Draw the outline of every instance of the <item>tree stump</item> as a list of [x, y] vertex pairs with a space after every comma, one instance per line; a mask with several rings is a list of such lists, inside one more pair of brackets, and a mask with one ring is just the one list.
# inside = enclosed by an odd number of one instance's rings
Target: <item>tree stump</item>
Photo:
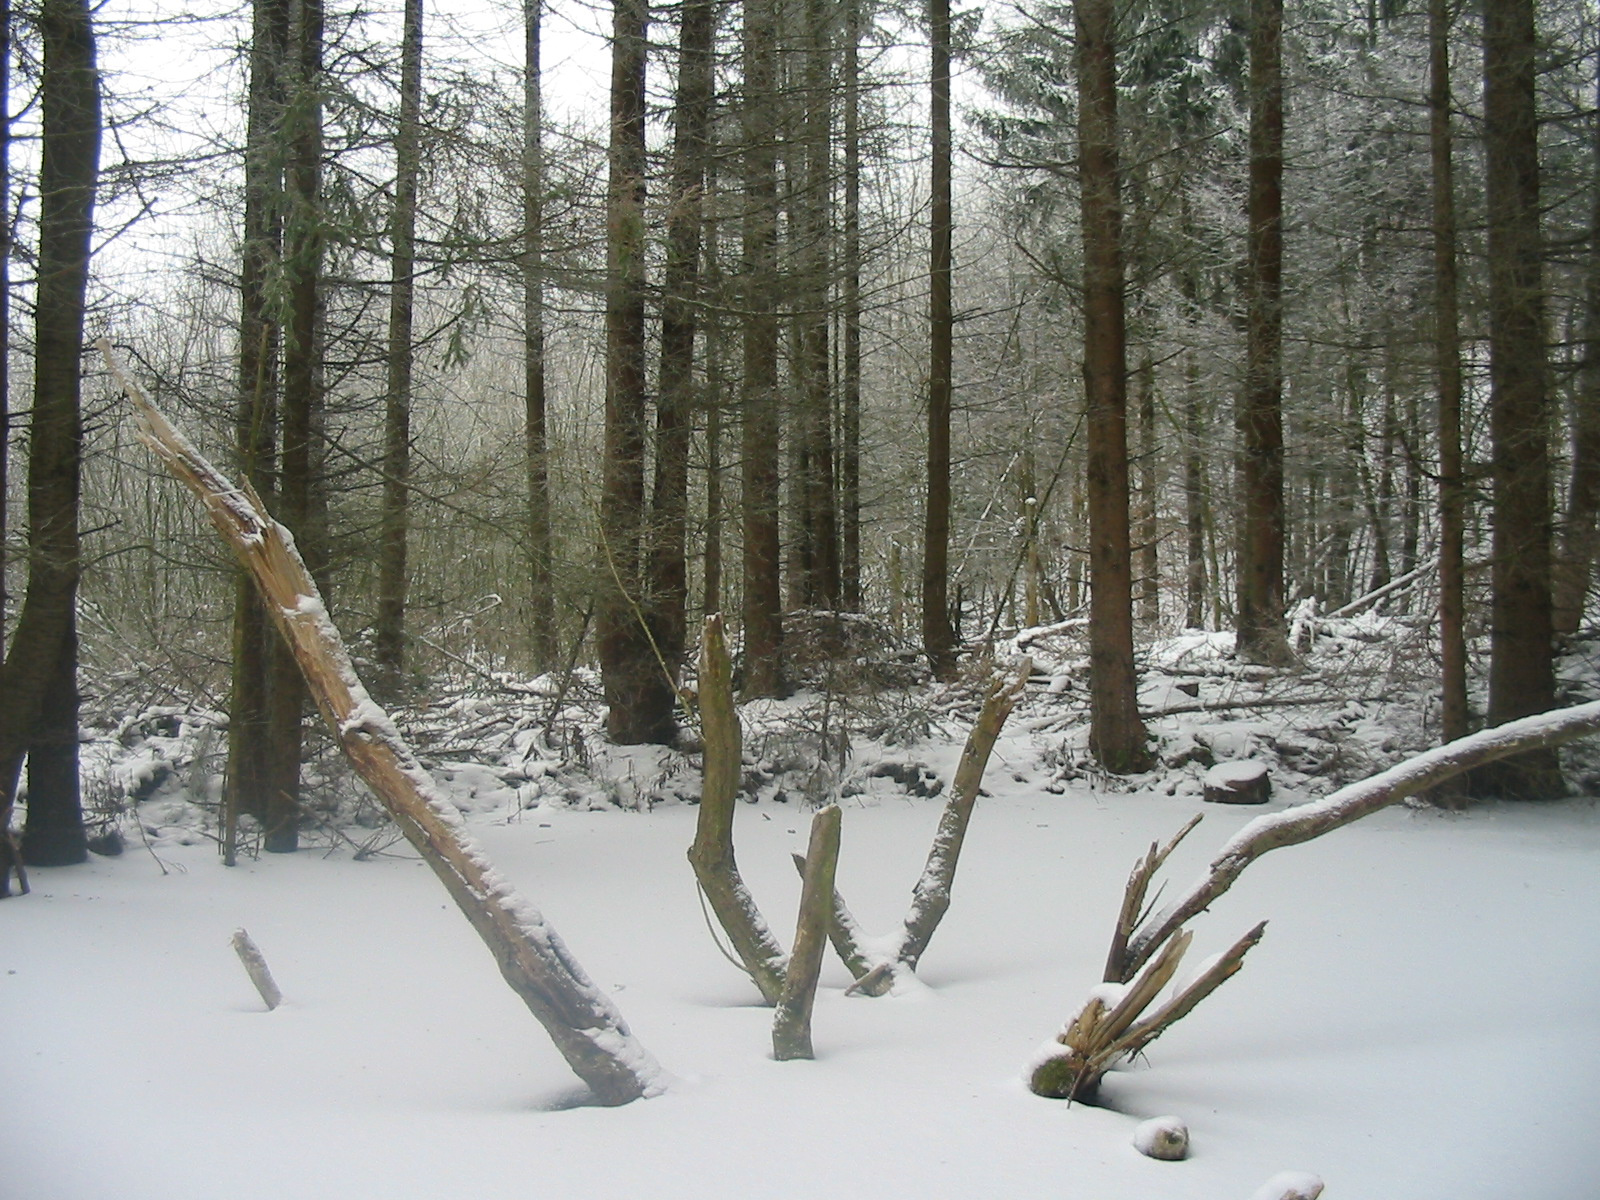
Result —
[[1271, 786], [1267, 768], [1263, 763], [1247, 760], [1218, 763], [1208, 769], [1203, 778], [1204, 800], [1208, 802], [1243, 805], [1264, 804], [1271, 796]]

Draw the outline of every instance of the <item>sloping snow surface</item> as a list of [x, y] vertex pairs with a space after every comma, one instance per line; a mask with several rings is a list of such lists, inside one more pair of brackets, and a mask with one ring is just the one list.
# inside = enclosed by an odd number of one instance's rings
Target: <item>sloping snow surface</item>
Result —
[[[0, 1196], [7, 1200], [429, 1200], [1034, 1198], [1065, 1200], [1242, 1200], [1280, 1171], [1310, 1171], [1327, 1182], [1327, 1200], [1489, 1200], [1600, 1196], [1591, 1147], [1600, 1100], [1600, 812], [1591, 800], [1451, 813], [1397, 809], [1259, 861], [1197, 926], [1197, 961], [1265, 917], [1270, 927], [1240, 975], [1106, 1084], [1110, 1108], [1070, 1107], [1028, 1094], [1021, 1069], [1096, 984], [1125, 874], [1136, 857], [1201, 806], [1195, 797], [1038, 790], [1022, 762], [996, 762], [970, 832], [950, 913], [923, 961], [921, 982], [883, 999], [844, 997], [845, 973], [830, 960], [815, 1013], [816, 1062], [778, 1063], [770, 1058], [770, 1014], [710, 938], [685, 858], [696, 810], [672, 803], [647, 814], [542, 807], [470, 818], [497, 867], [538, 904], [674, 1079], [666, 1095], [615, 1110], [581, 1107], [582, 1091], [425, 866], [402, 856], [364, 862], [306, 853], [224, 869], [207, 846], [168, 844], [33, 876], [34, 895], [0, 904]], [[840, 888], [869, 932], [889, 932], [900, 919], [938, 817], [939, 801], [870, 794], [846, 799]], [[808, 814], [787, 803], [739, 807], [738, 860], [774, 928], [789, 937], [799, 885], [787, 855], [804, 847]], [[1189, 1124], [1193, 1154], [1178, 1164], [1144, 1159], [1130, 1142], [1141, 1120], [1170, 1113]], [[255, 936], [288, 1000], [266, 1013], [227, 944], [236, 925]], [[1211, 810], [1168, 869], [1187, 880], [1252, 813]]]

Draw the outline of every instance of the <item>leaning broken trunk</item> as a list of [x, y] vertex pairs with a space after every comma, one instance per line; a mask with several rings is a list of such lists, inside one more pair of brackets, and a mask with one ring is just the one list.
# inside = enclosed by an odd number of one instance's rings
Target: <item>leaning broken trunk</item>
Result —
[[605, 996], [593, 985], [543, 916], [499, 875], [466, 829], [460, 815], [416, 760], [384, 711], [369, 698], [288, 532], [270, 518], [252, 489], [234, 487], [178, 433], [119, 370], [105, 341], [100, 343], [108, 364], [140, 414], [140, 437], [203, 502], [214, 524], [253, 578], [279, 630], [291, 648], [317, 704], [352, 764], [437, 876], [493, 954], [505, 979], [547, 1031], [560, 1052], [602, 1105], [618, 1105], [660, 1091], [661, 1071]]

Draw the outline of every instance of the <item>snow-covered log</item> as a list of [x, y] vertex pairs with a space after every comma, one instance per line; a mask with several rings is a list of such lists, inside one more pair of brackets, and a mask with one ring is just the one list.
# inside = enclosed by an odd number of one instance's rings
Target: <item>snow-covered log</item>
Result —
[[272, 519], [249, 485], [236, 487], [171, 426], [121, 371], [106, 341], [99, 344], [109, 367], [138, 411], [141, 437], [171, 471], [202, 500], [213, 523], [254, 580], [282, 636], [290, 646], [318, 706], [353, 765], [445, 887], [495, 957], [504, 978], [548, 1032], [561, 1054], [603, 1105], [618, 1105], [661, 1090], [661, 1069], [639, 1043], [609, 999], [592, 984], [546, 919], [500, 875], [468, 832], [460, 814], [417, 761], [387, 715], [367, 694], [288, 531]]
[[1483, 765], [1530, 750], [1551, 747], [1600, 730], [1600, 701], [1518, 719], [1428, 750], [1367, 779], [1349, 785], [1319, 800], [1264, 815], [1248, 823], [1226, 844], [1207, 870], [1188, 890], [1148, 918], [1127, 941], [1120, 963], [1108, 963], [1108, 976], [1127, 981], [1181, 927], [1223, 895], [1251, 862], [1272, 849], [1303, 843]]

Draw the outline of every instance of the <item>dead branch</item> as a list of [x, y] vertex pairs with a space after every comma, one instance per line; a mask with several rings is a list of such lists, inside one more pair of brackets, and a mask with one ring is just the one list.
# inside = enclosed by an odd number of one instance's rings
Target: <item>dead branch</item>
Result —
[[608, 998], [593, 985], [543, 916], [499, 875], [466, 829], [461, 816], [419, 764], [385, 712], [368, 697], [288, 531], [271, 519], [250, 486], [236, 487], [190, 445], [122, 373], [107, 341], [99, 349], [140, 416], [140, 436], [166, 466], [201, 499], [212, 521], [257, 584], [266, 607], [292, 651], [321, 712], [356, 769], [442, 883], [493, 954], [507, 982], [545, 1028], [562, 1054], [602, 1104], [620, 1104], [661, 1089], [659, 1067], [634, 1037]]
[[1123, 964], [1128, 940], [1133, 931], [1148, 914], [1145, 910], [1145, 900], [1149, 885], [1156, 873], [1177, 846], [1202, 820], [1203, 814], [1196, 813], [1164, 846], [1152, 843], [1148, 854], [1136, 864], [1126, 884], [1123, 904], [1118, 916], [1106, 962], [1103, 980], [1120, 983], [1124, 978]]
[[993, 747], [1006, 721], [1024, 691], [1032, 670], [1032, 660], [1024, 657], [1009, 675], [996, 675], [991, 682], [981, 709], [963, 749], [956, 775], [922, 873], [914, 887], [912, 900], [894, 951], [885, 955], [865, 952], [865, 941], [842, 896], [834, 895], [830, 939], [856, 981], [848, 991], [877, 997], [888, 992], [901, 972], [914, 972], [949, 906], [951, 891], [964, 839]]
[[705, 619], [699, 663], [699, 708], [704, 746], [702, 794], [697, 817], [696, 838], [687, 853], [702, 892], [729, 939], [735, 954], [768, 1005], [777, 1004], [785, 991], [786, 958], [738, 871], [733, 844], [733, 820], [742, 771], [742, 734], [732, 692], [732, 668], [719, 613]]
[[1322, 799], [1256, 818], [1242, 828], [1223, 848], [1202, 877], [1191, 888], [1147, 920], [1129, 939], [1123, 958], [1121, 980], [1129, 979], [1176, 931], [1222, 896], [1250, 863], [1272, 849], [1303, 843], [1488, 763], [1530, 750], [1556, 746], [1600, 730], [1599, 701], [1519, 719], [1465, 737], [1415, 756], [1383, 772], [1343, 788]]
[[774, 1057], [781, 1061], [814, 1058], [811, 1035], [811, 1017], [827, 935], [840, 840], [841, 813], [838, 806], [832, 803], [816, 812], [812, 823], [793, 951], [788, 964], [783, 993], [778, 1003], [772, 1032]]

